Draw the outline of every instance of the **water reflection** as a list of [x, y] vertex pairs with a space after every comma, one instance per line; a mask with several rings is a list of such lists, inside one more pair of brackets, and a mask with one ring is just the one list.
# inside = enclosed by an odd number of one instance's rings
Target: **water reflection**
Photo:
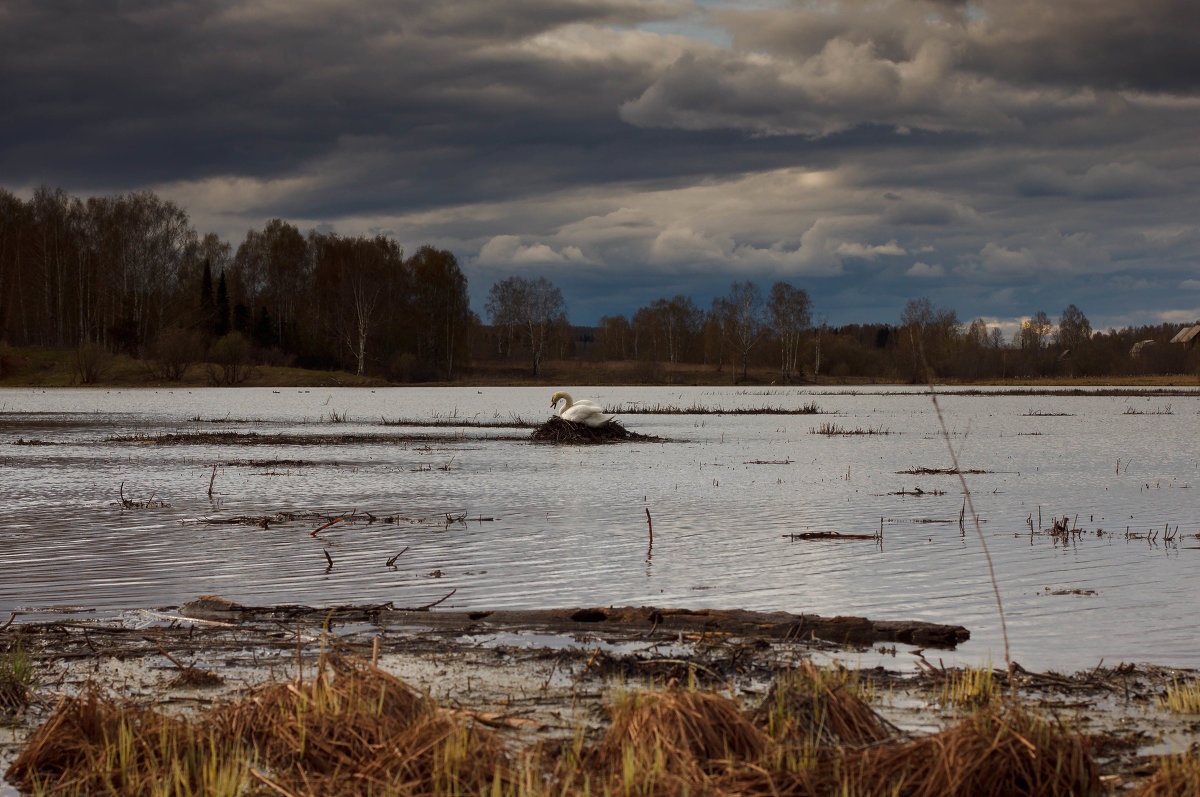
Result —
[[[0, 610], [52, 614], [72, 605], [116, 611], [171, 605], [208, 593], [247, 603], [384, 602], [419, 607], [457, 589], [446, 607], [536, 607], [643, 604], [750, 608], [962, 623], [974, 639], [946, 661], [1002, 658], [994, 599], [975, 530], [958, 528], [962, 497], [956, 476], [905, 471], [947, 468], [950, 460], [931, 403], [920, 391], [697, 388], [582, 388], [575, 392], [607, 405], [793, 409], [816, 403], [822, 415], [622, 414], [627, 427], [671, 442], [562, 448], [521, 442], [527, 430], [470, 426], [468, 421], [547, 418], [549, 388], [404, 389], [0, 390], [0, 455], [4, 501], [0, 503]], [[1200, 551], [1195, 503], [1200, 396], [995, 394], [945, 395], [941, 403], [956, 451], [968, 480], [1001, 583], [1014, 656], [1028, 667], [1076, 668], [1127, 659], [1200, 667], [1200, 649], [1186, 617], [1200, 596], [1192, 571]], [[806, 531], [875, 532], [882, 521], [884, 542], [791, 540], [783, 535]], [[214, 524], [210, 520], [274, 515], [281, 511], [310, 517], [267, 526]], [[1067, 517], [1078, 533], [1058, 538], [1028, 532], [1050, 526], [1053, 517]], [[888, 430], [888, 435], [813, 434], [825, 422], [847, 429]], [[1129, 537], [1178, 525], [1174, 544]], [[384, 424], [401, 418], [453, 424], [414, 428]], [[320, 519], [358, 514], [313, 536]], [[127, 510], [120, 501], [124, 497], [168, 506]], [[647, 560], [647, 508], [655, 525], [653, 555]], [[156, 444], [166, 434], [186, 436], [181, 444]], [[407, 546], [392, 569], [385, 562]]]

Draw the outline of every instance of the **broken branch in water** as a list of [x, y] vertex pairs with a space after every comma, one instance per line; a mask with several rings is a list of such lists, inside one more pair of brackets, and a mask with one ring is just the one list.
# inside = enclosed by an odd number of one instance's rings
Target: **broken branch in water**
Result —
[[327, 568], [325, 572], [327, 573], [331, 571], [334, 564], [332, 559], [328, 553], [328, 551], [323, 549], [323, 554], [327, 560], [328, 564]]
[[139, 501], [132, 498], [128, 499], [124, 497], [123, 490], [124, 481], [122, 482], [119, 489], [120, 503], [125, 509], [142, 508], [166, 508], [170, 506], [162, 501], [155, 501], [154, 497], [157, 493], [152, 493], [150, 498], [144, 501]]
[[402, 550], [393, 556], [389, 558], [386, 562], [386, 566], [390, 567], [394, 567], [397, 560], [404, 553], [408, 550], [410, 546], [405, 546]]
[[332, 526], [344, 520], [344, 517], [339, 517], [335, 519], [326, 523], [310, 532], [310, 536], [316, 536], [319, 532]]
[[418, 607], [397, 609], [396, 611], [426, 611], [450, 598], [457, 590], [457, 588], [453, 588], [449, 593], [438, 600], [428, 604]]
[[648, 556], [649, 558], [653, 545], [653, 532], [651, 515], [648, 508], [645, 508], [645, 511], [647, 519], [649, 538]]
[[843, 533], [832, 531], [824, 532], [812, 532], [783, 534], [782, 537], [794, 540], [812, 540], [823, 539], [846, 540], [876, 540], [880, 539], [882, 535], [882, 531], [877, 534], [855, 534]]

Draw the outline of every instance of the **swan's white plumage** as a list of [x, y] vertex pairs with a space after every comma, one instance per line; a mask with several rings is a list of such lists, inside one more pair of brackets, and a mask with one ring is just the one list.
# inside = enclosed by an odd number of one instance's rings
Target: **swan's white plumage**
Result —
[[560, 400], [565, 402], [562, 408], [557, 410], [559, 417], [565, 420], [586, 425], [593, 428], [601, 426], [613, 419], [613, 415], [605, 414], [600, 406], [589, 400], [574, 401], [568, 393], [560, 391], [552, 395], [551, 406], [556, 408]]

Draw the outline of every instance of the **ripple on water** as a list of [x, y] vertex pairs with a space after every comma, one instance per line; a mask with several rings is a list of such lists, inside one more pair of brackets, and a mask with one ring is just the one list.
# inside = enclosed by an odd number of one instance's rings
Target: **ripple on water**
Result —
[[[628, 428], [674, 439], [674, 443], [560, 448], [496, 439], [496, 429], [444, 429], [445, 439], [422, 445], [388, 441], [338, 445], [337, 434], [390, 435], [409, 429], [383, 426], [380, 418], [544, 418], [550, 391], [539, 388], [404, 389], [393, 390], [0, 391], [5, 499], [0, 509], [0, 611], [89, 607], [104, 613], [172, 605], [209, 593], [252, 604], [378, 602], [417, 607], [457, 590], [445, 607], [537, 607], [655, 603], [919, 619], [968, 625], [974, 638], [953, 657], [1002, 659], [995, 601], [979, 539], [970, 523], [962, 535], [957, 522], [962, 500], [956, 475], [902, 473], [949, 464], [930, 401], [917, 391], [702, 388], [582, 388], [600, 403], [734, 408], [818, 404], [823, 415], [621, 415]], [[999, 580], [1014, 654], [1027, 667], [1083, 668], [1103, 658], [1200, 666], [1200, 645], [1180, 631], [1200, 596], [1194, 573], [1197, 541], [1176, 546], [1126, 540], [1123, 534], [1180, 525], [1187, 534], [1200, 532], [1192, 490], [1200, 475], [1191, 441], [1200, 433], [1200, 394], [1171, 396], [1172, 415], [1124, 415], [1129, 396], [993, 395], [947, 396], [942, 405], [961, 464], [985, 472], [967, 477]], [[205, 443], [160, 446], [114, 442], [112, 436], [179, 434], [207, 428], [283, 436], [254, 446]], [[204, 519], [295, 512], [334, 517], [360, 513], [314, 536], [309, 519], [255, 526], [206, 524]], [[1064, 546], [1027, 530], [1041, 513], [1044, 526], [1064, 514], [1089, 532]], [[807, 531], [875, 532], [883, 518], [883, 541], [791, 541], [785, 534]], [[812, 435], [823, 420], [848, 428], [887, 428], [889, 435]], [[166, 503], [165, 507], [125, 510], [118, 500], [125, 497]], [[46, 437], [54, 446], [11, 446], [21, 437]], [[645, 510], [653, 516], [654, 544], [650, 550]], [[891, 494], [920, 487], [922, 498]], [[407, 546], [392, 568], [385, 562]]]

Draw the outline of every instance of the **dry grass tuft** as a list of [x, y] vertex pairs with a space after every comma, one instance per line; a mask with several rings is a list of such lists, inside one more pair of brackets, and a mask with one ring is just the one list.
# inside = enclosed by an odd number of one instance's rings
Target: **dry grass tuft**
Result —
[[183, 689], [195, 689], [214, 688], [223, 684], [225, 679], [211, 671], [195, 667], [184, 667], [169, 683], [170, 688]]
[[311, 682], [270, 685], [243, 699], [191, 719], [165, 715], [90, 692], [63, 702], [34, 734], [7, 774], [25, 790], [72, 794], [178, 794], [230, 795], [246, 793], [251, 785], [266, 785], [276, 793], [336, 795], [483, 793], [513, 781], [505, 750], [488, 730], [452, 718], [396, 678], [369, 665], [331, 658]]
[[212, 721], [223, 733], [251, 744], [282, 786], [291, 791], [329, 795], [380, 793], [481, 793], [498, 775], [504, 781], [504, 750], [491, 733], [470, 723], [458, 723], [399, 679], [375, 667], [334, 657], [311, 682], [299, 685], [292, 683], [271, 686], [218, 712]]
[[609, 777], [615, 782], [613, 792], [627, 794], [694, 793], [709, 784], [711, 775], [729, 771], [738, 765], [762, 759], [770, 744], [770, 738], [755, 726], [732, 700], [716, 694], [671, 687], [660, 692], [625, 693], [612, 709], [612, 726], [596, 748], [591, 762], [598, 778]]
[[33, 661], [19, 641], [14, 643], [6, 650], [0, 652], [0, 715], [9, 714], [14, 715], [23, 712], [32, 699], [32, 690], [37, 680]]
[[1152, 776], [1133, 793], [1137, 797], [1191, 797], [1200, 793], [1200, 755], [1192, 754], [1165, 756], [1158, 759], [1159, 767]]
[[77, 696], [60, 701], [49, 720], [35, 731], [5, 776], [20, 787], [34, 793], [140, 795], [175, 794], [231, 795], [243, 792], [250, 781], [248, 751], [181, 718], [168, 716], [108, 697], [89, 689]]
[[842, 760], [839, 769], [840, 791], [862, 795], [884, 795], [903, 794], [912, 797], [1003, 797], [1016, 794], [1043, 797], [1096, 794], [1099, 790], [1098, 773], [1084, 737], [1019, 707], [985, 707], [947, 730], [903, 744], [871, 748]]
[[939, 676], [936, 670], [928, 672], [941, 682], [940, 702], [944, 705], [973, 708], [990, 704], [1001, 699], [1001, 685], [993, 669], [989, 666], [948, 671]]
[[[911, 797], [1093, 794], [1100, 786], [1084, 737], [1021, 709], [988, 705], [947, 730], [911, 741], [900, 737], [861, 700], [859, 685], [847, 671], [805, 665], [777, 679], [761, 707], [748, 716], [737, 701], [718, 694], [679, 688], [622, 694], [611, 709], [612, 727], [594, 747], [585, 744], [582, 728], [573, 741], [511, 750], [467, 712], [446, 712], [395, 677], [364, 662], [325, 655], [314, 679], [271, 685], [192, 717], [169, 716], [89, 691], [61, 703], [27, 743], [6, 775], [20, 790], [33, 793], [139, 795], [417, 795], [478, 794], [544, 797], [584, 794], [633, 795], [904, 795]], [[1200, 769], [1194, 757], [1165, 763], [1146, 795], [1193, 793]]]
[[1200, 714], [1200, 681], [1193, 679], [1180, 681], [1176, 678], [1167, 686], [1164, 694], [1156, 698], [1156, 703], [1161, 707], [1178, 714]]
[[860, 687], [855, 677], [843, 667], [820, 668], [806, 661], [798, 668], [776, 677], [762, 704], [754, 714], [753, 721], [783, 747], [797, 750], [806, 758], [822, 747], [861, 747], [881, 742], [893, 735], [894, 729], [865, 703], [860, 694]]

